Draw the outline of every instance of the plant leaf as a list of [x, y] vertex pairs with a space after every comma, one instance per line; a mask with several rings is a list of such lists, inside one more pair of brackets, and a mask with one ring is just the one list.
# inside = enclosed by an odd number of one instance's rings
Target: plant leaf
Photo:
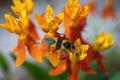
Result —
[[7, 62], [5, 58], [1, 53], [0, 51], [0, 66], [3, 70], [7, 72], [8, 70], [8, 66]]

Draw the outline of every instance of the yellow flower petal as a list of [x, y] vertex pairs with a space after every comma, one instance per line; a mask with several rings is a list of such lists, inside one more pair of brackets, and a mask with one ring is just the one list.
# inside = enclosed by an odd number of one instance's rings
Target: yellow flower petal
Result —
[[88, 53], [86, 53], [89, 47], [90, 46], [81, 44], [80, 39], [77, 39], [74, 44], [75, 48], [76, 49], [74, 49], [70, 52], [69, 53], [71, 62], [75, 63], [82, 60], [86, 58], [87, 54]]
[[23, 2], [25, 5], [25, 7], [28, 13], [30, 13], [34, 10], [33, 9], [34, 4], [32, 0], [23, 0]]
[[17, 14], [19, 17], [19, 13], [23, 11], [24, 9], [27, 13], [31, 13], [33, 10], [34, 2], [33, 4], [32, 0], [13, 0], [13, 4], [15, 5], [11, 6], [11, 8], [15, 14]]
[[60, 51], [58, 50], [54, 52], [52, 52], [52, 50], [55, 50], [55, 47], [54, 49], [53, 47], [51, 51], [50, 50], [48, 54], [49, 58], [50, 61], [53, 66], [56, 67], [58, 65], [60, 57]]
[[22, 0], [13, 0], [13, 4], [15, 5], [11, 6], [12, 11], [17, 15], [20, 15], [17, 13], [19, 13], [24, 9], [25, 9], [24, 5], [25, 6], [21, 1]]
[[0, 24], [0, 26], [9, 31], [9, 32], [16, 33], [20, 33], [21, 31], [19, 28], [17, 20], [15, 20], [13, 16], [9, 13], [10, 14], [5, 14], [5, 18], [7, 22], [8, 23], [2, 24]]
[[59, 13], [56, 17], [59, 19], [56, 19], [56, 21], [58, 24], [61, 23], [61, 22], [64, 17], [64, 13]]
[[39, 24], [41, 29], [45, 32], [49, 32], [50, 29], [49, 28], [46, 24], [45, 18], [44, 17], [44, 13], [41, 15], [39, 15], [35, 14], [34, 17]]
[[49, 16], [53, 16], [53, 11], [51, 6], [49, 4], [46, 9], [46, 15]]
[[87, 55], [87, 53], [86, 53], [89, 47], [88, 45], [81, 45], [82, 51], [82, 52], [79, 58], [80, 61], [84, 59], [85, 59], [85, 58]]
[[103, 32], [99, 34], [96, 38], [96, 40], [94, 46], [95, 50], [104, 50], [110, 48], [112, 45], [113, 47], [114, 41], [112, 39], [112, 34], [106, 34]]
[[76, 46], [80, 46], [81, 44], [81, 42], [79, 38], [75, 41], [74, 45]]

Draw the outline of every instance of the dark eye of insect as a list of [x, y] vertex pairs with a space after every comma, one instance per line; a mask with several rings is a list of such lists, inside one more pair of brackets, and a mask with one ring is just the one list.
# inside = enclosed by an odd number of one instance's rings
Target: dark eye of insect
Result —
[[63, 46], [67, 49], [71, 48], [71, 43], [70, 42], [66, 42], [62, 44], [64, 45]]

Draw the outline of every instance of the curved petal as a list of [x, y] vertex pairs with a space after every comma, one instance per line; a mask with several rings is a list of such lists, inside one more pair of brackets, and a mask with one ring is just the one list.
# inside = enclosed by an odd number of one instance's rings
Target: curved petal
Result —
[[23, 1], [25, 5], [26, 10], [29, 14], [30, 13], [33, 11], [34, 4], [32, 0], [23, 0]]
[[28, 35], [26, 39], [25, 38], [25, 43], [30, 54], [37, 62], [42, 62], [42, 51], [41, 53], [40, 49], [38, 45], [32, 37]]
[[35, 43], [32, 45], [27, 46], [27, 48], [31, 56], [38, 62], [42, 62], [42, 52], [40, 50], [39, 46]]
[[[50, 51], [48, 54], [51, 64], [55, 67], [57, 66], [60, 58], [60, 51], [58, 50], [54, 52]], [[50, 50], [55, 50], [55, 48], [51, 47], [52, 49]]]
[[40, 38], [38, 34], [32, 21], [30, 19], [29, 24], [29, 32], [35, 40], [40, 40]]
[[50, 29], [49, 28], [46, 24], [45, 18], [44, 17], [44, 13], [40, 14], [42, 15], [35, 14], [34, 17], [39, 24], [41, 29], [45, 32], [49, 32]]
[[49, 74], [53, 76], [62, 74], [65, 70], [66, 72], [67, 66], [67, 60], [64, 60], [60, 63], [54, 68], [49, 71]]
[[46, 15], [49, 16], [53, 16], [53, 11], [51, 6], [49, 4], [46, 9]]
[[82, 66], [81, 68], [85, 73], [90, 74], [96, 74], [96, 71], [88, 67], [89, 66], [84, 67]]
[[55, 21], [59, 24], [62, 20], [64, 17], [64, 13], [62, 12], [63, 13], [59, 13], [56, 17]]
[[23, 63], [25, 59], [26, 54], [25, 45], [23, 40], [19, 40], [18, 43], [18, 48], [20, 49], [17, 49], [18, 55], [17, 54], [16, 65], [18, 67], [20, 67]]

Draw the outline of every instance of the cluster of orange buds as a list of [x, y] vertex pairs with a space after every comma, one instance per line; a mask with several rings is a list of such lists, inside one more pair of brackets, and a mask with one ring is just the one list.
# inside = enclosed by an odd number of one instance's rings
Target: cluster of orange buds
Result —
[[35, 27], [31, 20], [29, 19], [28, 14], [32, 12], [34, 3], [33, 4], [32, 0], [13, 0], [14, 5], [12, 6], [11, 7], [12, 11], [16, 14], [18, 18], [16, 18], [9, 13], [7, 14], [5, 14], [6, 23], [2, 24], [0, 24], [1, 27], [12, 33], [14, 33], [18, 35], [18, 43], [16, 47], [12, 50], [12, 54], [13, 53], [17, 52], [18, 53], [16, 61], [16, 66], [18, 67], [22, 65], [25, 59], [26, 54], [26, 50], [25, 47], [27, 47], [27, 49], [32, 57], [37, 61], [40, 62], [42, 62], [42, 57], [41, 52], [38, 45], [35, 40], [39, 40], [40, 39], [38, 34], [37, 33], [35, 29]]
[[[104, 66], [101, 61], [103, 57], [100, 53], [99, 50], [105, 50], [113, 46], [114, 42], [112, 39], [112, 34], [105, 34], [104, 32], [98, 35], [96, 38], [94, 45], [91, 45], [84, 40], [81, 33], [86, 24], [86, 21], [88, 13], [89, 7], [86, 5], [79, 6], [79, 0], [68, 0], [68, 1], [64, 7], [64, 10], [55, 16], [53, 14], [53, 10], [52, 8], [49, 4], [46, 9], [46, 12], [41, 14], [42, 15], [35, 14], [34, 17], [35, 19], [38, 23], [42, 31], [46, 33], [42, 40], [40, 47], [36, 40], [39, 40], [39, 36], [36, 31], [34, 25], [28, 16], [28, 14], [32, 12], [34, 3], [30, 0], [13, 0], [14, 5], [12, 6], [11, 7], [12, 11], [19, 17], [17, 18], [13, 17], [9, 12], [9, 14], [5, 14], [6, 23], [4, 24], [0, 24], [1, 27], [12, 33], [14, 33], [18, 35], [18, 43], [17, 47], [12, 50], [12, 53], [18, 52], [17, 58], [16, 61], [16, 66], [21, 66], [23, 63], [25, 59], [26, 51], [25, 47], [27, 47], [27, 49], [30, 54], [36, 61], [41, 62], [44, 57], [48, 54], [49, 59], [54, 68], [50, 70], [49, 74], [52, 75], [57, 75], [61, 74], [65, 71], [68, 70], [68, 79], [71, 80], [78, 80], [78, 76], [79, 68], [83, 70], [84, 72], [92, 74], [95, 74], [96, 72], [88, 67], [90, 63], [94, 60], [97, 60], [98, 64], [100, 68], [104, 73], [108, 74], [108, 72]], [[63, 19], [63, 22], [65, 33], [60, 33], [56, 31], [59, 29], [59, 25], [62, 21]]]

